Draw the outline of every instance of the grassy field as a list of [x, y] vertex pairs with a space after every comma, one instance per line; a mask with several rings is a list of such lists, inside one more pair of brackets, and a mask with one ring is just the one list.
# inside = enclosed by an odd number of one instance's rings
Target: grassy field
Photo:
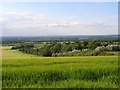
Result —
[[4, 88], [7, 87], [16, 88], [14, 87], [27, 88], [74, 88], [118, 88], [119, 79], [118, 78], [118, 56], [95, 56], [67, 57], [40, 57], [38, 56], [25, 54], [21, 52], [9, 49], [11, 48], [6, 46], [2, 47], [3, 51], [2, 58], [2, 78], [3, 82], [2, 84]]

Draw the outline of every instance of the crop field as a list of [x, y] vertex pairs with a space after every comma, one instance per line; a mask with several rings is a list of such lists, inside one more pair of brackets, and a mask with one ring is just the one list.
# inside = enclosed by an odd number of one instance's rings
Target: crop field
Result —
[[14, 50], [10, 50], [10, 47], [6, 46], [3, 46], [2, 49], [2, 87], [5, 88], [51, 88], [117, 88], [119, 87], [118, 70], [118, 56], [90, 56], [70, 57], [43, 57], [27, 54]]

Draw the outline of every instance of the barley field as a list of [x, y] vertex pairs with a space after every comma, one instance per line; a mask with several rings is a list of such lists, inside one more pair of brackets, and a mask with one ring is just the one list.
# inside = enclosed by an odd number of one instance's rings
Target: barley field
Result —
[[33, 55], [26, 54], [15, 50], [10, 50], [10, 47], [6, 46], [3, 46], [2, 49], [2, 87], [5, 88], [117, 88], [119, 87], [118, 70], [118, 56], [89, 56], [71, 57], [41, 57]]

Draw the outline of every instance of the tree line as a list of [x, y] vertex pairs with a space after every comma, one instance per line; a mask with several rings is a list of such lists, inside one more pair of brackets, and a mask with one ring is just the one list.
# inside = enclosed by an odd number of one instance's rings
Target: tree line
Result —
[[12, 50], [17, 49], [22, 52], [25, 53], [37, 55], [42, 56], [67, 56], [82, 55], [80, 56], [85, 55], [90, 55], [92, 56], [97, 55], [101, 55], [105, 52], [103, 51], [119, 51], [120, 49], [120, 47], [119, 42], [105, 41], [68, 41], [64, 42], [46, 42], [46, 44], [42, 47], [35, 47], [35, 43], [29, 42], [19, 43], [21, 44], [16, 45], [11, 48]]

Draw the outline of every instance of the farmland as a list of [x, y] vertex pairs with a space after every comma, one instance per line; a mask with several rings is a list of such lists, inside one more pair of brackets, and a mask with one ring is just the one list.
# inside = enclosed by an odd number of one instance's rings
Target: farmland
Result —
[[5, 88], [9, 88], [7, 87], [14, 88], [118, 88], [119, 84], [118, 73], [118, 56], [84, 56], [64, 57], [42, 57], [35, 55], [26, 54], [16, 50], [11, 50], [10, 48], [12, 47], [8, 46], [3, 46], [2, 49], [2, 87]]

